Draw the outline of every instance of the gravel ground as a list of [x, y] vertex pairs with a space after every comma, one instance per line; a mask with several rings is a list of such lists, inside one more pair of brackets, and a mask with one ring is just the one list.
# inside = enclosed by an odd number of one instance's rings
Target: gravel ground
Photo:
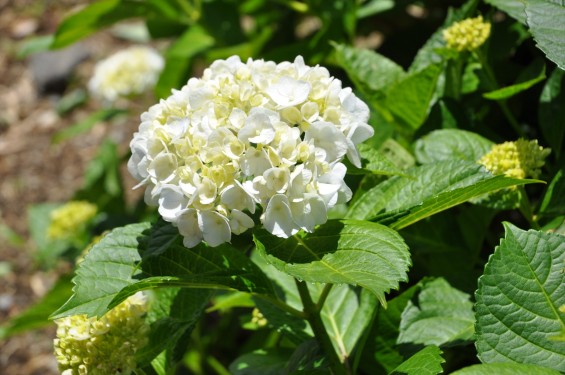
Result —
[[[54, 108], [60, 96], [56, 94], [40, 95], [29, 67], [29, 59], [17, 59], [17, 52], [23, 41], [30, 37], [52, 33], [63, 15], [74, 6], [85, 1], [16, 0], [12, 1], [0, 0], [0, 230], [0, 259], [0, 325], [24, 310], [42, 297], [56, 279], [60, 270], [45, 270], [35, 261], [34, 252], [35, 244], [30, 240], [27, 222], [27, 209], [30, 205], [45, 202], [63, 202], [69, 200], [82, 183], [82, 178], [86, 165], [95, 155], [99, 145], [107, 136], [119, 142], [124, 152], [136, 127], [139, 108], [130, 108], [131, 115], [117, 124], [100, 123], [85, 134], [54, 145], [51, 139], [55, 132], [83, 119], [101, 105], [91, 100], [61, 117]], [[56, 362], [52, 354], [52, 341], [55, 333], [54, 324], [47, 328], [18, 335], [0, 342], [0, 374], [13, 375], [58, 374]], [[84, 46], [91, 57], [78, 65], [64, 94], [78, 87], [84, 86], [92, 70], [94, 60], [120, 47], [125, 42], [114, 39], [107, 33], [101, 33], [85, 41]], [[12, 243], [5, 234], [7, 227], [21, 238], [21, 243]], [[125, 177], [125, 186], [132, 186], [133, 182]]]

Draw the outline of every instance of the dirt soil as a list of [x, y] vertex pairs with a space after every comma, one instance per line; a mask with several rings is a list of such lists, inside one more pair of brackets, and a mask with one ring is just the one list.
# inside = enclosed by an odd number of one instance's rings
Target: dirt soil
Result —
[[[57, 278], [62, 269], [44, 270], [34, 259], [35, 244], [30, 240], [27, 219], [27, 210], [30, 205], [47, 202], [67, 202], [82, 184], [85, 167], [96, 154], [99, 144], [108, 137], [119, 143], [122, 152], [126, 152], [129, 141], [138, 124], [138, 115], [142, 108], [129, 108], [131, 114], [118, 123], [100, 123], [87, 133], [57, 144], [52, 143], [54, 133], [83, 119], [102, 106], [93, 99], [64, 115], [59, 115], [55, 109], [60, 95], [39, 95], [27, 59], [16, 58], [23, 41], [31, 37], [53, 33], [63, 15], [84, 1], [70, 0], [58, 1], [36, 0], [0, 0], [0, 326], [39, 300]], [[0, 342], [0, 374], [11, 375], [58, 374], [56, 361], [52, 353], [55, 324], [47, 328], [18, 335]], [[128, 43], [113, 38], [109, 33], [101, 33], [83, 41], [91, 57], [78, 65], [64, 94], [78, 87], [85, 87], [96, 60]], [[22, 241], [11, 241], [6, 231], [13, 231]], [[133, 181], [124, 173], [125, 186], [133, 186]]]

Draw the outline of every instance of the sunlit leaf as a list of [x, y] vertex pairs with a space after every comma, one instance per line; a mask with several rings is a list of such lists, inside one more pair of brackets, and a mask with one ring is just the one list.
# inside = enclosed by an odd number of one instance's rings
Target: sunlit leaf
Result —
[[565, 243], [563, 235], [549, 234], [533, 230], [523, 231], [506, 222], [505, 227], [505, 237], [490, 258], [483, 275], [479, 280], [479, 288], [476, 294], [476, 321], [477, 340], [476, 345], [479, 357], [484, 363], [505, 362], [513, 362], [531, 364], [548, 367], [561, 372], [565, 371], [565, 348], [564, 343], [555, 339], [565, 327], [565, 314], [559, 311], [559, 307], [565, 304], [565, 274], [563, 270], [565, 262]]

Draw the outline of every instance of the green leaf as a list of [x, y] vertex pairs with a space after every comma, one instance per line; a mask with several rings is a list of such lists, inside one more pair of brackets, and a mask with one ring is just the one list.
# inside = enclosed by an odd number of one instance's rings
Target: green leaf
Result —
[[171, 93], [171, 89], [179, 89], [186, 83], [192, 59], [200, 53], [205, 51], [215, 44], [215, 40], [201, 27], [197, 25], [193, 25], [186, 30], [169, 48], [165, 54], [165, 67], [162, 72], [155, 88], [156, 96], [160, 98], [168, 97]]
[[49, 319], [50, 314], [64, 303], [72, 295], [72, 285], [70, 276], [62, 276], [48, 292], [41, 299], [41, 300], [20, 314], [9, 320], [7, 324], [3, 326], [0, 332], [0, 339], [4, 339], [13, 335], [21, 333], [26, 331], [40, 328], [53, 323]]
[[561, 69], [565, 70], [565, 38], [562, 37], [565, 33], [565, 22], [562, 21], [565, 19], [565, 5], [562, 1], [556, 0], [525, 0], [526, 22], [538, 47], [545, 53], [547, 58], [557, 64]]
[[561, 169], [556, 174], [551, 182], [548, 186], [539, 209], [539, 215], [554, 217], [556, 216], [565, 215], [565, 169]]
[[151, 325], [148, 344], [136, 353], [137, 362], [142, 365], [148, 364], [156, 358], [161, 352], [166, 351], [161, 364], [169, 373], [181, 359], [176, 357], [175, 352], [181, 350], [183, 353], [186, 349], [186, 340], [181, 340], [190, 332], [201, 316], [211, 296], [211, 291], [204, 289], [191, 289], [165, 288], [152, 291], [151, 308], [148, 314], [148, 321]]
[[420, 71], [410, 74], [387, 90], [386, 94], [385, 105], [394, 115], [413, 130], [418, 129], [424, 122], [431, 108], [438, 79], [442, 70], [440, 64], [432, 64]]
[[360, 363], [361, 368], [368, 373], [389, 373], [403, 362], [404, 358], [397, 345], [397, 341], [401, 319], [401, 315], [407, 304], [421, 287], [422, 282], [419, 282], [388, 302], [387, 309], [377, 306], [378, 311], [367, 341]]
[[365, 174], [370, 173], [376, 175], [404, 175], [403, 170], [390, 161], [383, 153], [366, 144], [359, 144], [358, 147], [362, 163], [362, 168], [357, 168], [349, 163], [346, 159], [345, 162], [347, 166], [347, 174]]
[[72, 246], [69, 240], [61, 239], [56, 240], [49, 238], [48, 231], [51, 221], [51, 212], [62, 205], [59, 203], [43, 203], [41, 204], [33, 205], [28, 208], [27, 217], [31, 237], [37, 248], [34, 255], [42, 266], [50, 267], [54, 265], [62, 254]]
[[46, 35], [44, 36], [39, 36], [28, 39], [22, 42], [18, 49], [17, 56], [19, 59], [23, 59], [33, 54], [49, 50], [50, 47], [54, 39], [54, 35]]
[[442, 351], [436, 346], [427, 346], [412, 356], [391, 372], [391, 375], [434, 375], [444, 373], [441, 364], [445, 362], [441, 355]]
[[89, 115], [84, 119], [75, 124], [56, 132], [52, 138], [52, 142], [56, 144], [79, 135], [89, 131], [98, 123], [110, 120], [120, 115], [128, 113], [127, 111], [122, 109], [109, 108], [99, 110]]
[[166, 229], [173, 226], [159, 219], [159, 222], [153, 226], [146, 252], [143, 252], [143, 260], [140, 267], [143, 272], [143, 279], [126, 287], [115, 296], [111, 303], [111, 307], [118, 304], [130, 295], [140, 290], [165, 287], [202, 288], [237, 290], [260, 294], [273, 295], [274, 293], [271, 283], [263, 272], [243, 253], [227, 244], [212, 248], [203, 243], [193, 248], [188, 249], [182, 245], [182, 239], [176, 230]]
[[546, 78], [545, 71], [545, 60], [539, 59], [535, 61], [523, 71], [517, 79], [516, 83], [510, 86], [505, 87], [489, 92], [483, 94], [483, 98], [494, 100], [503, 100], [511, 97], [519, 93], [528, 89]]
[[565, 106], [562, 104], [565, 103], [565, 71], [559, 69], [555, 69], [547, 81], [544, 87], [540, 97], [538, 116], [540, 127], [546, 141], [550, 146], [557, 159], [561, 156], [562, 149], [565, 136]]
[[234, 375], [280, 375], [286, 367], [288, 360], [292, 353], [292, 350], [284, 348], [279, 348], [275, 349], [260, 349], [253, 352], [242, 355], [229, 365], [229, 372]]
[[394, 8], [395, 4], [394, 0], [372, 0], [365, 3], [357, 10], [357, 18], [364, 18], [378, 14]]
[[346, 72], [357, 88], [362, 91], [365, 95], [369, 96], [373, 95], [377, 92], [385, 89], [407, 76], [402, 67], [391, 60], [371, 50], [356, 48], [340, 44], [334, 44], [336, 58], [337, 62]]
[[142, 259], [139, 251], [147, 237], [142, 233], [149, 228], [149, 223], [138, 223], [115, 229], [104, 237], [100, 242], [93, 246], [79, 266], [73, 279], [74, 287], [72, 296], [65, 304], [52, 314], [51, 319], [56, 319], [72, 315], [85, 314], [89, 316], [101, 316], [108, 310], [108, 306], [114, 297], [123, 288], [134, 283], [141, 272], [136, 265]]
[[336, 285], [331, 290], [325, 302], [321, 312], [321, 316], [329, 336], [336, 351], [343, 362], [352, 356], [351, 355], [362, 335], [371, 322], [376, 308], [378, 304], [376, 297], [366, 289], [355, 288], [348, 285]]
[[85, 174], [83, 186], [75, 194], [73, 200], [86, 200], [96, 204], [100, 211], [121, 215], [125, 210], [125, 202], [123, 194], [123, 189], [120, 170], [121, 166], [121, 161], [118, 152], [117, 145], [110, 140], [106, 140], [100, 145], [97, 156], [88, 164]]
[[51, 48], [55, 49], [67, 46], [83, 38], [104, 28], [124, 19], [138, 17], [144, 17], [151, 13], [151, 7], [144, 3], [139, 1], [117, 0], [102, 0], [89, 5], [85, 8], [65, 18], [57, 29]]
[[442, 277], [424, 284], [416, 302], [409, 301], [402, 315], [398, 343], [409, 343], [440, 346], [449, 343], [453, 343], [457, 341], [469, 341], [474, 335], [474, 320], [473, 305], [468, 294], [462, 292], [452, 287]]
[[418, 162], [423, 164], [454, 159], [476, 162], [484, 155], [489, 152], [494, 143], [475, 133], [463, 130], [455, 129], [443, 129], [441, 130], [436, 130], [417, 140], [414, 146], [415, 154]]
[[505, 12], [509, 15], [523, 24], [526, 24], [525, 1], [507, 0], [485, 0], [485, 2], [490, 4], [496, 7]]
[[505, 237], [490, 258], [485, 268], [484, 274], [479, 280], [479, 285], [476, 295], [476, 326], [477, 338], [476, 345], [479, 357], [483, 363], [510, 362], [533, 364], [548, 367], [561, 372], [565, 371], [565, 348], [563, 343], [554, 339], [565, 327], [565, 315], [559, 312], [559, 307], [565, 304], [565, 275], [563, 268], [565, 261], [565, 242], [563, 236], [531, 230], [523, 231], [509, 223], [505, 223]]
[[255, 306], [252, 297], [249, 293], [241, 292], [226, 292], [225, 294], [217, 295], [213, 298], [211, 302], [211, 306], [206, 309], [207, 314], [208, 313], [216, 311], [224, 312], [234, 308], [240, 307], [244, 307], [251, 308]]
[[451, 375], [490, 375], [494, 374], [499, 375], [557, 375], [561, 374], [560, 372], [544, 367], [533, 365], [514, 363], [491, 363], [487, 364], [479, 364], [471, 366], [452, 372]]
[[357, 200], [350, 208], [346, 217], [363, 220], [373, 220], [377, 221], [386, 220], [393, 229], [401, 229], [422, 219], [467, 201], [475, 197], [510, 186], [535, 182], [535, 180], [525, 180], [513, 179], [501, 176], [494, 176], [484, 169], [481, 165], [461, 160], [449, 160], [424, 165], [406, 170], [407, 177], [395, 176], [371, 189]]
[[254, 239], [257, 248], [267, 261], [280, 270], [301, 280], [317, 283], [326, 283], [358, 285], [368, 289], [375, 294], [382, 304], [386, 305], [384, 294], [398, 287], [399, 281], [406, 281], [406, 272], [410, 263], [410, 256], [408, 250], [401, 237], [393, 230], [378, 224], [352, 220], [332, 220], [320, 226], [312, 233], [300, 233], [287, 239], [276, 237], [262, 229], [254, 231]]

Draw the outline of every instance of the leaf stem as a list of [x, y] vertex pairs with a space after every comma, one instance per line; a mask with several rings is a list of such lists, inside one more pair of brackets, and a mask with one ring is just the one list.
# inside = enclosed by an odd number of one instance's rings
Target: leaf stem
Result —
[[529, 199], [523, 186], [519, 186], [520, 193], [520, 197], [519, 210], [529, 223], [532, 228], [537, 230], [541, 229], [535, 218]]
[[[480, 49], [477, 49], [474, 53], [485, 72], [486, 76], [488, 85], [490, 90], [496, 90], [500, 88], [493, 71], [491, 67], [488, 63], [487, 59]], [[508, 107], [505, 99], [500, 100], [496, 100], [499, 106], [507, 120], [520, 137], [524, 137], [525, 133], [516, 119]]]
[[295, 279], [296, 284], [303, 306], [306, 319], [310, 324], [315, 336], [326, 355], [329, 361], [330, 368], [333, 375], [348, 375], [352, 374], [346, 363], [342, 363], [334, 348], [332, 343], [321, 318], [320, 311], [312, 299], [306, 283]]
[[328, 283], [329, 284], [325, 284], [324, 288], [321, 293], [317, 303], [316, 302], [316, 307], [317, 311], [321, 311], [322, 308], [334, 284]]

